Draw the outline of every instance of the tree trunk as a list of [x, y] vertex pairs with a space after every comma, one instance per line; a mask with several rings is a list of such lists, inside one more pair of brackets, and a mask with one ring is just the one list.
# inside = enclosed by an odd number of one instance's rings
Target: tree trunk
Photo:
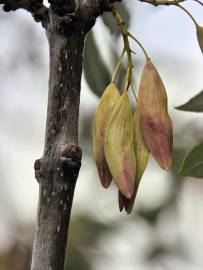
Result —
[[78, 143], [78, 122], [82, 65], [85, 33], [77, 28], [62, 25], [60, 18], [55, 14], [51, 14], [49, 24], [47, 29], [47, 35], [49, 43], [50, 55], [50, 67], [49, 90], [45, 143], [44, 156], [35, 162], [35, 171], [36, 177], [39, 183], [39, 194], [38, 215], [31, 267], [32, 270], [60, 270], [64, 269], [65, 250], [72, 204], [75, 186], [81, 163], [81, 157], [82, 153]]
[[[78, 144], [78, 123], [82, 67], [84, 43], [86, 34], [93, 26], [98, 16], [105, 10], [109, 10], [110, 4], [116, 0], [93, 0], [80, 1], [68, 0], [48, 0], [52, 5], [48, 8], [41, 6], [41, 0], [32, 0], [32, 4], [30, 8], [30, 1], [24, 0], [17, 2], [11, 0], [2, 2], [9, 4], [8, 10], [16, 10], [15, 3], [31, 12], [36, 21], [40, 20], [46, 31], [49, 44], [50, 56], [49, 94], [48, 103], [45, 142], [45, 146], [43, 156], [35, 162], [35, 176], [39, 183], [39, 197], [36, 230], [33, 250], [31, 270], [64, 270], [64, 264], [67, 238], [72, 205], [75, 186], [80, 168], [81, 162], [82, 152]], [[33, 4], [37, 5], [35, 10]]]
[[50, 6], [46, 7], [41, 0], [0, 0], [0, 4], [5, 12], [14, 11], [18, 9], [24, 9], [31, 13], [35, 21], [40, 22], [46, 30], [49, 44], [50, 56], [49, 95], [48, 102], [45, 144], [43, 156], [35, 162], [35, 176], [39, 183], [39, 198], [36, 230], [32, 258], [31, 270], [63, 270], [68, 230], [74, 193], [75, 186], [81, 164], [82, 151], [78, 145], [78, 123], [80, 96], [80, 91], [82, 68], [84, 42], [86, 34], [93, 26], [97, 17], [105, 11], [111, 10], [111, 4], [117, 0], [48, 0]]

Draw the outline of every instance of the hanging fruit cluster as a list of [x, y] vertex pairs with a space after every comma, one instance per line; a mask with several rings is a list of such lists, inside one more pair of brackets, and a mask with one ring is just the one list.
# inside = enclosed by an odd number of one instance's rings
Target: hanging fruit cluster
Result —
[[[123, 20], [116, 8], [112, 6], [112, 13], [120, 29], [123, 38], [124, 48], [112, 78], [111, 82], [104, 91], [99, 103], [95, 116], [93, 127], [93, 153], [101, 183], [104, 188], [108, 188], [113, 179], [118, 188], [118, 198], [120, 212], [124, 209], [129, 215], [132, 211], [139, 184], [147, 165], [151, 153], [162, 169], [169, 170], [171, 165], [173, 144], [173, 131], [171, 118], [168, 113], [167, 102], [167, 93], [161, 78], [158, 72], [143, 46], [126, 28]], [[132, 73], [133, 69], [132, 54], [129, 39], [133, 39], [140, 46], [144, 53], [146, 58], [146, 63], [141, 78], [138, 94], [138, 97], [135, 92]], [[119, 91], [116, 85], [116, 80], [123, 57], [127, 53], [128, 63], [125, 80], [125, 86], [123, 91]], [[179, 4], [176, 5], [187, 12], [195, 23], [197, 31], [197, 35], [201, 50], [203, 49], [203, 28], [198, 25], [190, 13], [183, 7]], [[136, 109], [133, 111], [128, 94], [130, 85], [136, 100]]]

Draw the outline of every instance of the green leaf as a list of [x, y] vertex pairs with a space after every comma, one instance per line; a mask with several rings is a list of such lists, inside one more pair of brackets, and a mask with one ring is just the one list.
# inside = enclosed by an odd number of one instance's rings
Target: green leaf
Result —
[[111, 81], [111, 77], [107, 67], [102, 58], [101, 54], [97, 45], [92, 31], [90, 32], [89, 32], [86, 39], [84, 57], [84, 73], [86, 81], [90, 88], [96, 95], [101, 96], [101, 95], [106, 87], [110, 82]]
[[193, 148], [186, 156], [181, 169], [180, 172], [181, 175], [185, 176], [189, 176], [197, 178], [203, 178], [203, 142], [201, 142], [201, 143]]
[[185, 111], [196, 112], [203, 112], [203, 91], [200, 92], [200, 93], [195, 96], [186, 103], [180, 106], [176, 107], [176, 109]]
[[[110, 12], [107, 12], [103, 14], [102, 18], [103, 22], [108, 29], [110, 30], [111, 34], [114, 34], [117, 38], [120, 34], [120, 32], [119, 28], [116, 23], [115, 20]], [[126, 25], [128, 28], [130, 21], [130, 16], [129, 12], [124, 3], [119, 3], [117, 6], [117, 8], [124, 19]]]

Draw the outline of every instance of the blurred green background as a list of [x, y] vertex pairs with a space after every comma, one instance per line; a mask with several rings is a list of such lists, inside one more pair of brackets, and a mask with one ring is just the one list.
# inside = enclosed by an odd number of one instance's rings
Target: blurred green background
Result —
[[[169, 173], [161, 170], [152, 157], [140, 185], [134, 209], [130, 216], [119, 212], [117, 200], [117, 190], [113, 184], [107, 191], [101, 188], [92, 155], [92, 121], [100, 95], [110, 80], [113, 69], [122, 49], [122, 40], [110, 14], [98, 19], [93, 31], [88, 34], [84, 56], [84, 70], [82, 84], [80, 119], [80, 141], [83, 151], [83, 162], [76, 189], [69, 234], [68, 258], [66, 262], [66, 270], [101, 270], [105, 269], [118, 270], [166, 270], [203, 270], [203, 181], [192, 178], [179, 176], [178, 172], [185, 154], [195, 145], [203, 140], [203, 114], [176, 111], [174, 107], [182, 104], [202, 90], [203, 57], [196, 40], [195, 29], [191, 21], [182, 11], [175, 7], [155, 7], [136, 1], [125, 0], [125, 4], [117, 4], [131, 31], [144, 44], [161, 75], [168, 93], [170, 113], [174, 124], [174, 149], [173, 168]], [[34, 177], [33, 164], [35, 159], [40, 157], [43, 149], [46, 115], [48, 79], [48, 46], [44, 31], [39, 24], [34, 23], [30, 15], [23, 11], [7, 14], [0, 11], [0, 123], [0, 270], [25, 270], [29, 269], [37, 208], [38, 192], [38, 185]], [[134, 76], [137, 87], [144, 64], [144, 57], [137, 45], [132, 43], [135, 65]], [[188, 1], [185, 5], [194, 15], [203, 26], [202, 8], [192, 1]], [[122, 78], [118, 83], [122, 86]]]

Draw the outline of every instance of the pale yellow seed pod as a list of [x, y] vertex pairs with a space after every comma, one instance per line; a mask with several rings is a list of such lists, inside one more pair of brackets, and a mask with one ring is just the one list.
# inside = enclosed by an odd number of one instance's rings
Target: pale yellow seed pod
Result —
[[133, 208], [140, 181], [143, 175], [149, 160], [150, 153], [142, 137], [140, 129], [138, 113], [139, 112], [135, 111], [133, 116], [134, 130], [134, 147], [136, 159], [136, 171], [135, 186], [134, 193], [131, 199], [129, 199], [125, 198], [119, 191], [119, 208], [121, 212], [123, 208], [124, 208], [128, 214], [130, 214]]
[[129, 199], [132, 197], [134, 191], [136, 168], [136, 162], [134, 150], [133, 117], [131, 105], [127, 93], [124, 93], [119, 99], [114, 109], [106, 130], [105, 141], [105, 154], [111, 173], [116, 184], [121, 192], [125, 197]]
[[196, 27], [197, 34], [197, 38], [199, 43], [200, 48], [203, 54], [203, 27], [202, 27], [198, 25]]
[[138, 97], [138, 111], [140, 127], [142, 136], [146, 145], [154, 157], [162, 168], [168, 170], [171, 165], [172, 155], [173, 135], [172, 126], [172, 122], [168, 113], [167, 104], [167, 96], [165, 88], [163, 83], [156, 69], [150, 60], [145, 65], [141, 79]]
[[104, 143], [106, 128], [113, 110], [115, 105], [118, 100], [120, 96], [119, 92], [117, 88], [114, 83], [112, 83], [108, 85], [108, 86], [105, 90], [101, 98], [97, 109], [95, 115], [95, 117], [93, 125], [93, 153], [97, 168], [101, 183], [103, 187], [107, 188], [110, 184], [112, 180], [112, 178], [108, 165], [106, 161], [104, 150]]

